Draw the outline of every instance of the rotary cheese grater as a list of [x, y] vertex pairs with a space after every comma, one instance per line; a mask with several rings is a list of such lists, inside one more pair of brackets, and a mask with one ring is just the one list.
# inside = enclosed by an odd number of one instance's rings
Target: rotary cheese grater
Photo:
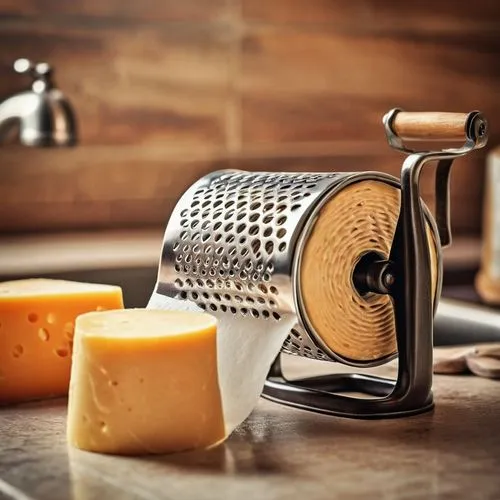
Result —
[[[442, 273], [441, 248], [451, 242], [449, 219], [449, 178], [451, 165], [454, 159], [487, 144], [487, 122], [480, 113], [410, 113], [395, 108], [384, 117], [383, 122], [390, 146], [409, 155], [403, 164], [400, 179], [377, 172], [347, 173], [256, 173], [233, 170], [216, 171], [202, 178], [187, 190], [176, 205], [166, 228], [156, 289], [157, 293], [180, 299], [189, 299], [205, 310], [241, 317], [252, 316], [265, 328], [269, 322], [279, 322], [284, 314], [295, 313], [298, 320], [282, 348], [283, 353], [342, 363], [358, 367], [378, 366], [398, 356], [398, 377], [394, 380], [363, 374], [340, 374], [290, 381], [282, 373], [279, 355], [271, 369], [262, 395], [268, 399], [292, 406], [324, 413], [357, 418], [377, 418], [415, 414], [432, 408], [432, 340], [433, 318], [440, 294]], [[434, 218], [419, 197], [419, 178], [422, 167], [436, 161], [436, 213]], [[459, 148], [419, 152], [408, 149], [403, 141], [432, 139], [464, 142]], [[365, 393], [367, 397], [347, 396], [345, 392]]]

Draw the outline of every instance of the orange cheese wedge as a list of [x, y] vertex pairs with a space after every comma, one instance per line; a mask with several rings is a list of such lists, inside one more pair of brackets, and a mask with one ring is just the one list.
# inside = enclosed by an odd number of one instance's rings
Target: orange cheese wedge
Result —
[[79, 314], [91, 311], [123, 308], [122, 293], [120, 287], [115, 286], [44, 279], [29, 279], [0, 283], [0, 404], [4, 404], [64, 395], [68, 394], [74, 326], [75, 320]]
[[205, 313], [135, 309], [84, 314], [77, 319], [75, 333], [75, 345], [68, 406], [68, 442], [75, 447], [95, 452], [132, 455], [174, 452], [197, 448], [206, 448], [223, 440], [225, 436], [224, 421], [218, 381], [216, 343], [216, 319]]

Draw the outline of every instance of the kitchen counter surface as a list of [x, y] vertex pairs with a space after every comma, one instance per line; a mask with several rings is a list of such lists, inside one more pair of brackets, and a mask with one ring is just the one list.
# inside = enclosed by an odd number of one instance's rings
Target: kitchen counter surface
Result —
[[[132, 499], [255, 499], [262, 500], [300, 498], [306, 499], [425, 498], [455, 498], [500, 499], [500, 382], [469, 376], [435, 376], [435, 412], [404, 419], [372, 421], [340, 419], [287, 408], [263, 399], [248, 420], [238, 428], [225, 444], [214, 449], [167, 456], [136, 458], [106, 456], [68, 449], [65, 442], [66, 401], [62, 400], [22, 405], [0, 409], [0, 498], [31, 499], [123, 500]], [[290, 357], [286, 363], [290, 374], [302, 375], [304, 371], [318, 373], [331, 372], [335, 365]], [[393, 372], [394, 366], [381, 369]]]

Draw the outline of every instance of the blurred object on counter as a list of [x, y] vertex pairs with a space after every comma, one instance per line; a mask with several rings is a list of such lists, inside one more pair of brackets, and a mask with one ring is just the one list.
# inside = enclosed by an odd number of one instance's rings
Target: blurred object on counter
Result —
[[441, 299], [436, 313], [434, 327], [434, 345], [442, 346], [449, 345], [459, 345], [500, 341], [500, 312], [487, 307], [463, 301], [448, 299]]
[[483, 245], [480, 271], [476, 279], [476, 287], [479, 294], [484, 301], [489, 304], [500, 305], [500, 149], [496, 149], [488, 155], [485, 189], [485, 196], [483, 210]]
[[496, 379], [500, 379], [500, 343], [486, 344], [479, 346], [469, 346], [450, 349], [436, 349], [434, 353], [434, 359], [433, 370], [435, 374], [443, 374], [454, 375], [471, 373], [480, 377]]
[[5, 99], [0, 105], [0, 142], [14, 126], [19, 126], [19, 139], [22, 145], [40, 147], [71, 146], [76, 143], [76, 123], [73, 109], [63, 93], [53, 86], [52, 75], [52, 68], [45, 62], [35, 64], [26, 58], [16, 59], [13, 66], [15, 71], [22, 74], [27, 73], [33, 78], [31, 90], [22, 91]]

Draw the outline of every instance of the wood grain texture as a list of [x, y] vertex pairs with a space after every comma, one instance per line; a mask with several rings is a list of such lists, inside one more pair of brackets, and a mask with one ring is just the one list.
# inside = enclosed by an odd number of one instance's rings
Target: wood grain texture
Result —
[[403, 32], [408, 30], [437, 32], [464, 31], [482, 31], [486, 28], [496, 29], [500, 20], [497, 0], [477, 0], [473, 6], [467, 0], [458, 0], [451, 4], [446, 0], [410, 0], [396, 4], [382, 0], [357, 0], [356, 2], [323, 0], [309, 0], [306, 7], [302, 0], [242, 0], [244, 20], [254, 22], [262, 22], [273, 24], [326, 25], [330, 27], [377, 32]]
[[403, 139], [410, 140], [441, 140], [460, 141], [464, 143], [466, 139], [466, 128], [468, 113], [462, 113], [422, 112], [401, 112], [396, 115], [392, 121], [392, 128], [395, 133]]
[[[385, 112], [396, 106], [412, 111], [435, 110], [463, 112], [478, 108], [491, 120], [490, 145], [500, 143], [500, 131], [494, 119], [500, 112], [497, 90], [500, 86], [500, 6], [494, 0], [478, 0], [473, 9], [464, 0], [455, 3], [412, 0], [396, 6], [381, 0], [338, 2], [311, 0], [306, 7], [297, 0], [253, 0], [123, 1], [4, 0], [0, 6], [0, 96], [7, 96], [27, 86], [29, 82], [9, 69], [13, 59], [22, 56], [47, 60], [56, 67], [56, 81], [75, 106], [79, 127], [80, 145], [72, 151], [32, 151], [2, 148], [0, 170], [0, 231], [27, 231], [163, 224], [178, 196], [191, 181], [222, 164], [239, 168], [308, 171], [380, 169], [398, 175], [401, 157], [389, 153], [380, 120]], [[452, 204], [454, 230], [479, 233], [485, 150], [459, 161], [453, 175]], [[424, 179], [423, 192], [432, 193], [431, 182]]]
[[35, 22], [23, 20], [0, 23], [0, 68], [2, 72], [0, 83], [0, 95], [7, 96], [29, 85], [29, 78], [15, 74], [11, 68], [12, 61], [22, 55], [37, 61], [48, 59], [54, 67], [57, 85], [62, 89], [74, 105], [78, 119], [80, 144], [84, 146], [98, 144], [136, 144], [147, 145], [171, 143], [188, 147], [224, 143], [228, 74], [227, 57], [228, 45], [221, 34], [209, 29], [166, 29], [139, 27], [135, 30], [117, 27], [106, 27], [102, 29], [76, 24], [69, 25], [59, 20]]
[[227, 12], [227, 0], [160, 0], [70, 0], [2, 0], [1, 8], [3, 15], [20, 16], [38, 16], [42, 15], [61, 16], [76, 16], [82, 19], [105, 22], [114, 21], [118, 22], [131, 21], [214, 21], [224, 19]]
[[[347, 148], [352, 154], [313, 154], [288, 156], [284, 154], [271, 156], [268, 149], [254, 155], [229, 156], [222, 151], [204, 150], [189, 155], [162, 148], [123, 147], [91, 147], [56, 150], [40, 150], [6, 149], [2, 154], [2, 167], [0, 171], [0, 222], [3, 229], [9, 231], [30, 231], [123, 227], [164, 226], [176, 202], [185, 190], [200, 177], [214, 170], [233, 168], [245, 170], [278, 172], [282, 171], [307, 172], [352, 171], [375, 170], [397, 175], [405, 156], [389, 152], [384, 155], [353, 154], [354, 149]], [[466, 157], [458, 160], [452, 176], [452, 195], [451, 204], [453, 229], [459, 233], [475, 232], [482, 207], [476, 201], [476, 192], [481, 190], [481, 174], [470, 179], [460, 174], [473, 168], [474, 158]], [[421, 189], [427, 202], [433, 208], [434, 180], [434, 168], [430, 167], [422, 173]]]

